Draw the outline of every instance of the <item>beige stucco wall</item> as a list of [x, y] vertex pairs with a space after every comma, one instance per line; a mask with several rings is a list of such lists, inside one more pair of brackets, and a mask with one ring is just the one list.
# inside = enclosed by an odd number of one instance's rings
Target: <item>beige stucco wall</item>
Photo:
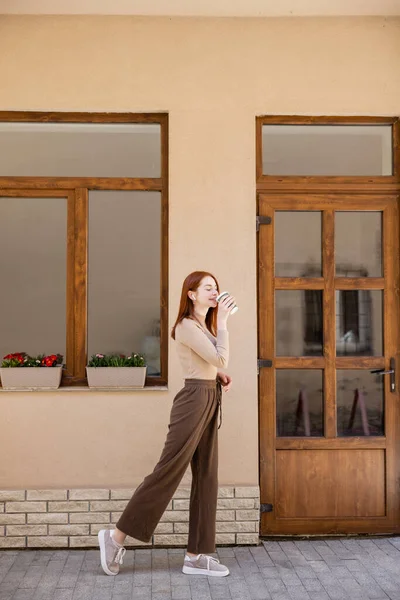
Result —
[[[256, 352], [255, 116], [262, 114], [345, 114], [393, 115], [400, 114], [400, 20], [372, 19], [209, 19], [155, 19], [120, 17], [0, 17], [0, 110], [117, 111], [169, 111], [170, 122], [170, 320], [174, 318], [182, 280], [193, 269], [209, 269], [219, 277], [222, 287], [233, 291], [242, 310], [230, 320], [232, 355], [229, 370], [236, 384], [224, 402], [224, 423], [220, 433], [220, 484], [258, 484], [258, 428]], [[0, 487], [130, 486], [138, 483], [154, 464], [162, 448], [172, 399], [183, 381], [171, 341], [169, 391], [163, 392], [120, 393], [66, 392], [39, 394], [1, 393]]]

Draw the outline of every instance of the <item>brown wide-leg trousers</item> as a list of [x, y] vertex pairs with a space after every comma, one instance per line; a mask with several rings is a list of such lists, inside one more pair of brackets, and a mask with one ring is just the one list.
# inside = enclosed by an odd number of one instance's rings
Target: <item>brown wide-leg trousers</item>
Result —
[[190, 462], [192, 473], [192, 482], [190, 499], [188, 551], [192, 553], [211, 553], [215, 551], [215, 529], [218, 488], [218, 449], [217, 442], [218, 416], [221, 403], [221, 385], [214, 380], [186, 379], [184, 388], [177, 394], [173, 402], [167, 439], [159, 461], [151, 474], [147, 476], [136, 490], [116, 525], [119, 530], [141, 541], [149, 542], [156, 527], [178, 486]]

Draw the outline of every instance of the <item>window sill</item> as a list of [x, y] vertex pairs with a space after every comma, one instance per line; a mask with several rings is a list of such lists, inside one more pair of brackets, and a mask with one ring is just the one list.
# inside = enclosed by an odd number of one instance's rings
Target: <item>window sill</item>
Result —
[[95, 389], [84, 386], [80, 387], [76, 386], [67, 386], [63, 387], [60, 387], [54, 390], [36, 389], [5, 390], [0, 387], [0, 392], [7, 393], [21, 393], [26, 392], [33, 393], [31, 392], [42, 393], [50, 393], [69, 392], [67, 393], [76, 392], [80, 392], [78, 393], [87, 392], [93, 393], [100, 392], [128, 392], [133, 393], [155, 391], [169, 391], [168, 386], [148, 386], [141, 388], [131, 389], [133, 388], [101, 388]]

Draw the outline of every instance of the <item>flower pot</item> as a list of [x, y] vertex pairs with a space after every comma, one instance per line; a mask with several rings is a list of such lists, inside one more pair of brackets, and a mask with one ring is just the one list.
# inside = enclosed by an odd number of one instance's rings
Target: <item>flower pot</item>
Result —
[[144, 388], [147, 367], [86, 367], [88, 382], [89, 387], [95, 389], [107, 389], [111, 388], [127, 390], [128, 389]]
[[33, 390], [56, 390], [60, 385], [62, 373], [62, 365], [54, 367], [18, 367], [0, 368], [0, 373], [3, 390], [16, 390], [20, 391]]

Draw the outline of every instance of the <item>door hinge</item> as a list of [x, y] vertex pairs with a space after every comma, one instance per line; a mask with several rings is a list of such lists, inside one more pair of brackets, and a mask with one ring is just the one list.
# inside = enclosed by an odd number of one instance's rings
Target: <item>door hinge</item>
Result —
[[260, 370], [260, 368], [270, 368], [274, 365], [273, 364], [271, 360], [267, 360], [259, 359], [257, 361], [257, 374], [259, 374]]
[[271, 512], [273, 511], [273, 505], [269, 503], [263, 503], [261, 504], [260, 505], [260, 513]]
[[256, 231], [258, 232], [260, 228], [260, 225], [267, 225], [271, 224], [272, 220], [271, 217], [267, 216], [256, 216]]

